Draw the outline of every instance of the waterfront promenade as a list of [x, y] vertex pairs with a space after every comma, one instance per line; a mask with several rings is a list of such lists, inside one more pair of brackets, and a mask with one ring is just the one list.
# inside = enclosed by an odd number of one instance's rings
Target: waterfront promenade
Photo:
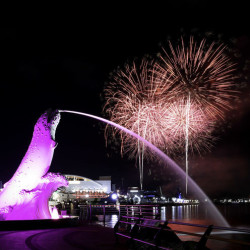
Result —
[[[4, 231], [0, 231], [0, 250], [18, 250], [22, 249], [41, 250], [49, 249], [58, 250], [56, 249], [71, 250], [81, 249], [90, 250], [95, 250], [99, 249], [106, 250], [124, 250], [129, 249], [126, 244], [126, 239], [119, 238], [119, 244], [116, 243], [113, 228], [105, 227], [95, 224], [85, 224], [74, 227], [60, 228], [48, 229], [26, 230]], [[217, 249], [215, 250], [224, 249], [230, 250], [239, 249], [249, 249], [249, 246], [247, 246], [214, 240], [208, 240], [207, 245], [209, 249]], [[221, 236], [224, 238], [239, 240], [249, 242], [249, 235], [243, 234], [237, 234], [219, 235], [215, 234], [214, 236]], [[198, 237], [193, 237], [189, 235], [179, 235], [180, 238], [185, 241], [198, 241]]]
[[114, 232], [113, 229], [96, 225], [81, 225], [81, 226], [65, 228], [50, 229], [17, 231], [0, 231], [0, 250], [5, 250], [9, 249], [13, 250], [28, 249], [36, 250], [45, 249], [63, 249], [67, 250], [82, 249], [90, 250], [99, 249], [107, 250], [118, 249], [124, 250], [127, 249], [126, 244], [121, 244], [117, 245], [115, 242]]
[[[207, 225], [213, 224], [204, 215], [204, 209], [199, 205], [172, 206], [166, 207], [135, 205], [128, 205], [120, 209], [115, 205], [91, 205], [91, 207], [81, 207], [80, 212], [80, 221], [76, 220], [73, 216], [69, 222], [68, 219], [47, 221], [20, 221], [12, 223], [10, 221], [1, 223], [0, 230], [0, 249], [31, 249], [35, 250], [42, 249], [63, 249], [67, 250], [74, 249], [128, 249], [125, 238], [119, 237], [119, 246], [116, 242], [114, 234], [114, 227], [120, 215], [124, 217], [144, 216], [157, 220], [168, 220], [170, 228], [176, 232], [179, 238], [183, 241], [199, 241], [200, 237], [204, 234]], [[236, 218], [239, 225], [232, 224], [230, 228], [226, 229], [215, 224], [206, 245], [210, 249], [214, 249], [218, 250], [223, 249], [231, 250], [238, 249], [249, 249], [250, 243], [250, 235], [248, 218], [244, 212], [248, 211], [248, 207], [226, 206], [226, 210], [221, 208], [225, 212], [232, 217]], [[233, 216], [237, 208], [240, 217]], [[239, 218], [244, 219], [246, 225], [241, 222]]]

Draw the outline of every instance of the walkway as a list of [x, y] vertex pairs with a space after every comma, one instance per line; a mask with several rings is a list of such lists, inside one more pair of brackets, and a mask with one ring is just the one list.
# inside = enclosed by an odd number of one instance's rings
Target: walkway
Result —
[[113, 229], [104, 227], [97, 225], [84, 225], [82, 226], [66, 228], [51, 229], [37, 230], [15, 231], [0, 231], [0, 249], [3, 250], [29, 249], [36, 250], [52, 249], [54, 250], [59, 249], [68, 250], [81, 249], [92, 250], [99, 249], [106, 250], [119, 249], [123, 250], [127, 249], [124, 244], [120, 245], [115, 244], [114, 232]]

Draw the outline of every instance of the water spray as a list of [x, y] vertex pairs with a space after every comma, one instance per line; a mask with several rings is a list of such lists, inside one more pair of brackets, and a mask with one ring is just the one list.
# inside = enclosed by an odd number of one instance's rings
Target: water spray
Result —
[[69, 113], [81, 115], [83, 116], [92, 118], [98, 120], [115, 127], [122, 130], [123, 131], [138, 139], [143, 143], [153, 150], [154, 152], [167, 162], [168, 165], [174, 169], [177, 170], [180, 175], [185, 179], [185, 177], [188, 178], [188, 181], [193, 188], [198, 191], [198, 195], [200, 200], [206, 200], [207, 202], [206, 204], [210, 206], [210, 211], [214, 213], [220, 221], [220, 223], [224, 226], [228, 227], [229, 225], [228, 223], [209, 198], [207, 196], [201, 188], [194, 182], [190, 176], [186, 175], [186, 174], [175, 162], [159, 149], [148, 141], [144, 139], [144, 138], [122, 126], [106, 119], [93, 115], [86, 113], [68, 110], [57, 110], [61, 113]]

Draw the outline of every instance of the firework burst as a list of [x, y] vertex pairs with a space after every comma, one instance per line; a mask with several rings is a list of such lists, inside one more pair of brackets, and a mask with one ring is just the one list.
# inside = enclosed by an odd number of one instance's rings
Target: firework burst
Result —
[[235, 95], [235, 78], [233, 74], [235, 70], [235, 65], [231, 62], [230, 58], [226, 56], [226, 48], [223, 44], [216, 47], [214, 42], [208, 46], [205, 39], [202, 40], [200, 44], [196, 43], [192, 37], [190, 37], [189, 43], [186, 47], [183, 39], [181, 39], [181, 44], [174, 49], [173, 45], [169, 41], [169, 53], [163, 48], [163, 55], [160, 55], [161, 63], [157, 64], [157, 72], [160, 79], [166, 78], [167, 85], [169, 90], [180, 98], [187, 100], [189, 95], [191, 100], [193, 100], [203, 109], [206, 114], [213, 119], [224, 118], [224, 111], [229, 109], [231, 106], [231, 100]]
[[[191, 36], [188, 44], [186, 47], [183, 39], [181, 39], [181, 44], [175, 49], [169, 41], [170, 52], [168, 54], [164, 48], [163, 53], [160, 57], [161, 63], [156, 65], [158, 77], [162, 80], [166, 77], [166, 82], [169, 91], [168, 95], [168, 101], [171, 100], [171, 93], [174, 100], [177, 95], [181, 103], [172, 107], [179, 107], [172, 113], [177, 114], [178, 120], [172, 124], [172, 130], [180, 131], [180, 133], [174, 133], [174, 135], [179, 134], [177, 141], [178, 143], [180, 134], [185, 140], [186, 162], [186, 194], [187, 192], [188, 158], [188, 153], [190, 145], [195, 145], [196, 149], [200, 149], [197, 142], [201, 142], [201, 140], [197, 140], [200, 129], [209, 132], [213, 126], [210, 126], [218, 119], [224, 119], [225, 110], [231, 109], [231, 101], [235, 94], [235, 78], [233, 74], [235, 70], [235, 66], [225, 54], [225, 46], [220, 45], [216, 48], [214, 42], [210, 46], [206, 46], [206, 42], [204, 38], [198, 45]], [[201, 118], [202, 122], [198, 122], [199, 126], [194, 128], [192, 124], [192, 102], [196, 106], [195, 110], [201, 113], [194, 115]], [[207, 133], [205, 138], [209, 139], [211, 133]], [[207, 147], [208, 143], [202, 144]], [[210, 140], [202, 140], [208, 142]]]
[[[161, 101], [163, 91], [161, 88], [161, 84], [154, 80], [150, 71], [152, 63], [142, 60], [138, 67], [134, 61], [131, 67], [128, 63], [123, 70], [118, 70], [112, 77], [112, 81], [110, 81], [104, 92], [106, 103], [104, 107], [105, 112], [106, 112], [111, 120], [129, 129], [143, 137], [155, 145], [161, 148], [162, 138], [164, 138], [164, 133], [161, 132], [164, 126], [160, 122], [165, 115], [162, 111], [164, 103]], [[115, 135], [119, 134], [122, 142], [121, 152], [124, 152], [126, 146], [129, 145], [130, 137], [128, 138], [126, 134], [116, 130], [112, 130], [112, 134]], [[134, 150], [135, 147], [128, 148], [131, 152], [133, 157], [137, 153], [137, 149]], [[107, 128], [106, 135], [111, 132]]]
[[[144, 59], [140, 64], [133, 62], [132, 66], [127, 64], [123, 70], [119, 70], [114, 73], [111, 80], [105, 90], [104, 94], [106, 101], [104, 108], [105, 111], [113, 122], [117, 123], [127, 128], [141, 136], [153, 144], [162, 149], [166, 149], [167, 144], [169, 149], [173, 142], [170, 137], [166, 137], [166, 127], [164, 123], [167, 110], [166, 105], [162, 98], [165, 91], [166, 93], [166, 83], [163, 87], [162, 81], [156, 80], [152, 63]], [[121, 141], [121, 153], [129, 153], [132, 157], [136, 156], [138, 158], [141, 180], [141, 189], [142, 187], [143, 165], [143, 161], [147, 148], [138, 140], [132, 138], [126, 134], [110, 127], [106, 127], [105, 134], [107, 140], [109, 134], [112, 133], [112, 137], [119, 137]]]
[[186, 129], [188, 120], [188, 129], [189, 145], [190, 149], [193, 153], [197, 152], [201, 154], [204, 151], [208, 151], [213, 144], [214, 137], [211, 135], [215, 128], [215, 122], [211, 121], [205, 113], [203, 109], [193, 101], [191, 99], [188, 108], [188, 113], [187, 110], [187, 102], [183, 99], [181, 99], [176, 101], [169, 104], [167, 108], [165, 119], [165, 127], [166, 135], [171, 138], [174, 143], [174, 151], [185, 148], [186, 136], [187, 132]]
[[[216, 48], [214, 43], [206, 47], [206, 41], [202, 40], [198, 45], [191, 36], [188, 46], [186, 47], [182, 38], [181, 45], [175, 49], [169, 42], [170, 54], [163, 49], [163, 54], [160, 58], [162, 63], [156, 63], [150, 62], [144, 59], [139, 64], [135, 62], [131, 65], [125, 65], [124, 69], [120, 69], [113, 74], [111, 80], [104, 90], [104, 94], [106, 102], [104, 109], [110, 120], [123, 126], [136, 133], [164, 151], [173, 155], [173, 152], [179, 152], [180, 148], [185, 148], [186, 156], [186, 172], [188, 177], [188, 155], [189, 151], [198, 151], [207, 150], [211, 147], [213, 139], [212, 132], [214, 130], [216, 120], [224, 118], [224, 111], [230, 108], [230, 104], [231, 98], [235, 95], [233, 77], [234, 65], [225, 54], [225, 48], [222, 44]], [[113, 128], [106, 127], [105, 133], [106, 141], [110, 132], [113, 138], [119, 136], [121, 143], [121, 154], [128, 153], [133, 157], [136, 156], [139, 163], [141, 189], [143, 178], [143, 160], [146, 155], [147, 150], [141, 142], [132, 138], [126, 134]], [[187, 191], [187, 177], [186, 179], [186, 193]]]

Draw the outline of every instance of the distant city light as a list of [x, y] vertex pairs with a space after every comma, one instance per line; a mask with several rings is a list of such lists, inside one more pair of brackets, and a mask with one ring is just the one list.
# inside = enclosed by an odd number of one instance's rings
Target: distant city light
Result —
[[116, 195], [118, 194], [113, 193], [111, 197], [113, 200], [116, 200], [118, 196]]
[[80, 184], [80, 181], [72, 180], [74, 181], [68, 181], [69, 184]]
[[51, 208], [51, 215], [52, 219], [59, 219], [60, 217], [58, 211], [56, 207], [52, 207], [54, 208]]

